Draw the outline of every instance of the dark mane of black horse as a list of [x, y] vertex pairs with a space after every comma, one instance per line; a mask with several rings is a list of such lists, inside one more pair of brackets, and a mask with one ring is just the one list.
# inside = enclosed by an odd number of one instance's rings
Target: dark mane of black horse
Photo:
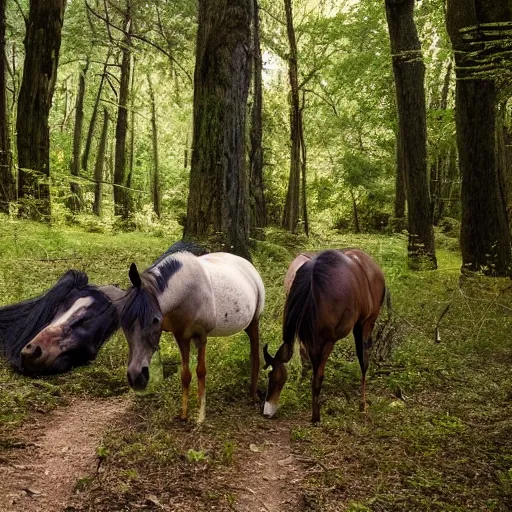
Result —
[[19, 355], [23, 347], [39, 333], [54, 317], [60, 305], [72, 290], [84, 288], [88, 282], [88, 278], [85, 273], [74, 270], [68, 270], [51, 289], [39, 296], [19, 303], [0, 308], [0, 348], [10, 363], [19, 369]]
[[283, 326], [283, 340], [285, 345], [293, 345], [296, 335], [306, 345], [313, 343], [314, 332], [316, 321], [316, 309], [317, 297], [333, 286], [328, 274], [335, 264], [340, 262], [346, 256], [335, 250], [327, 250], [302, 265], [297, 272], [287, 298], [285, 306]]
[[[175, 243], [168, 249], [149, 267], [144, 271], [142, 275], [148, 274], [151, 275], [158, 291], [162, 292], [165, 288], [170, 277], [182, 267], [182, 263], [173, 258], [166, 259], [171, 255], [181, 252], [189, 252], [197, 256], [199, 256], [209, 253], [206, 249], [195, 243], [181, 240]], [[123, 329], [128, 330], [132, 327], [133, 323], [138, 319], [142, 328], [147, 327], [153, 319], [155, 308], [147, 289], [143, 286], [132, 286], [128, 291], [126, 295], [125, 305], [121, 315], [121, 325]], [[137, 269], [133, 264], [130, 273], [131, 277], [134, 267], [138, 277]], [[158, 272], [152, 272], [158, 264]]]

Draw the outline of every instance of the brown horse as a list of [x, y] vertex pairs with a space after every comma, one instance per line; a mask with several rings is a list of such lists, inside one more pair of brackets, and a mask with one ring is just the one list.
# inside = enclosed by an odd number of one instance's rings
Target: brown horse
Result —
[[285, 287], [288, 291], [283, 322], [283, 343], [273, 358], [264, 347], [266, 367], [272, 366], [263, 413], [269, 418], [275, 414], [280, 394], [287, 378], [286, 364], [292, 357], [294, 340], [297, 336], [312, 365], [312, 422], [320, 422], [320, 405], [319, 398], [326, 363], [336, 341], [345, 337], [352, 331], [354, 335], [357, 355], [362, 373], [362, 407], [367, 408], [365, 385], [371, 345], [371, 334], [387, 292], [383, 273], [375, 261], [368, 254], [356, 249], [328, 250], [316, 253], [303, 253], [297, 256], [291, 264], [285, 277]]

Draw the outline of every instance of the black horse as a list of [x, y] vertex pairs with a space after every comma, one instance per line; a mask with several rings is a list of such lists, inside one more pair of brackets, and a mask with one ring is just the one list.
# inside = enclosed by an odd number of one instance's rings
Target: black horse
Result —
[[93, 360], [101, 347], [118, 328], [120, 324], [120, 317], [119, 313], [124, 292], [115, 286], [89, 286], [87, 274], [76, 270], [68, 270], [54, 286], [40, 296], [15, 304], [0, 308], [0, 349], [12, 367], [20, 373], [31, 375], [38, 375], [62, 373]]

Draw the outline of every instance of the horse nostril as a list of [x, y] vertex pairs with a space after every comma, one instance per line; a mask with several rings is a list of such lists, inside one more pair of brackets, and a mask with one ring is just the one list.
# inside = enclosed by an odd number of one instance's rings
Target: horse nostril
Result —
[[143, 377], [144, 377], [146, 381], [149, 381], [149, 368], [146, 366], [141, 369], [141, 373]]
[[133, 382], [131, 376], [129, 372], [127, 372], [127, 379], [130, 386], [131, 387], [133, 387]]
[[23, 349], [22, 354], [22, 356], [24, 360], [29, 361], [34, 361], [38, 359], [42, 356], [43, 352], [41, 348], [42, 347], [36, 346], [34, 350], [32, 345], [28, 345]]

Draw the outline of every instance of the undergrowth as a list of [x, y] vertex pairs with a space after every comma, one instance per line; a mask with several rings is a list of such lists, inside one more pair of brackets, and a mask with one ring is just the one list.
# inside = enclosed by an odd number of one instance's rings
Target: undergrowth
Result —
[[[254, 241], [253, 262], [266, 284], [266, 307], [261, 322], [261, 340], [273, 354], [280, 344], [284, 292], [281, 284], [288, 264], [297, 252], [332, 247], [359, 247], [373, 256], [383, 268], [392, 295], [393, 319], [400, 328], [390, 359], [371, 366], [367, 387], [370, 409], [366, 415], [358, 412], [360, 374], [351, 337], [339, 341], [328, 363], [322, 393], [322, 423], [318, 428], [310, 425], [310, 388], [308, 375], [304, 379], [297, 353], [289, 364], [289, 376], [276, 422], [288, 422], [293, 451], [321, 464], [305, 470], [304, 477], [296, 487], [304, 510], [335, 511], [443, 510], [509, 510], [512, 506], [512, 393], [510, 332], [512, 313], [511, 281], [477, 276], [460, 278], [460, 257], [455, 248], [456, 243], [444, 235], [437, 253], [439, 270], [426, 272], [409, 272], [406, 259], [406, 238], [402, 235], [357, 235], [321, 231], [307, 239], [269, 228], [264, 240]], [[27, 415], [45, 413], [75, 395], [104, 396], [126, 394], [134, 401], [126, 422], [110, 430], [101, 443], [101, 471], [77, 483], [80, 510], [124, 510], [131, 505], [158, 509], [157, 502], [177, 506], [186, 502], [216, 510], [232, 510], [233, 486], [240, 468], [240, 451], [250, 443], [263, 444], [273, 423], [260, 417], [259, 408], [247, 399], [249, 380], [249, 345], [246, 335], [209, 340], [207, 354], [207, 419], [204, 428], [176, 421], [181, 399], [179, 372], [180, 358], [174, 342], [168, 334], [162, 338], [161, 349], [165, 377], [153, 394], [135, 395], [125, 384], [127, 348], [120, 332], [101, 351], [95, 363], [62, 376], [33, 380], [15, 375], [0, 362], [0, 450], [7, 449]], [[92, 283], [128, 285], [127, 270], [133, 260], [143, 269], [181, 235], [172, 229], [167, 235], [91, 233], [63, 226], [50, 228], [35, 224], [8, 220], [0, 224], [0, 305], [14, 302], [41, 293], [71, 266], [87, 272]], [[434, 334], [439, 317], [449, 303], [450, 307], [439, 325], [440, 341]], [[198, 403], [191, 394], [190, 415], [195, 418]], [[265, 388], [266, 372], [260, 372], [260, 390]]]

